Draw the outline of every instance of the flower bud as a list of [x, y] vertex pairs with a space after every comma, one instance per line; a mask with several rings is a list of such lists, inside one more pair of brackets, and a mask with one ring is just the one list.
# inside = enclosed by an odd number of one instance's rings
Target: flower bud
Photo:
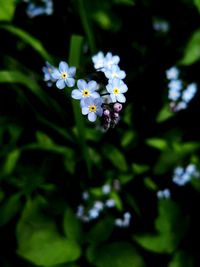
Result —
[[122, 108], [122, 104], [120, 103], [118, 103], [116, 102], [113, 107], [114, 111], [116, 112], [120, 112]]

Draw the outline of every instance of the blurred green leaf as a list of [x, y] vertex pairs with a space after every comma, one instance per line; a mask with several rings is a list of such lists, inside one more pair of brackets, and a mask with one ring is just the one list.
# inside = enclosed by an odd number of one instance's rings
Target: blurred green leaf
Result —
[[102, 149], [103, 149], [103, 153], [105, 158], [106, 158], [119, 170], [124, 172], [128, 170], [128, 166], [124, 155], [121, 151], [112, 145], [110, 144], [106, 144], [108, 145], [104, 145]]
[[188, 42], [186, 45], [183, 55], [182, 60], [181, 58], [180, 64], [185, 65], [190, 65], [194, 63], [195, 63], [200, 60], [200, 30], [198, 30], [193, 33]]
[[145, 265], [143, 258], [141, 256], [134, 246], [127, 242], [113, 242], [115, 243], [105, 244], [101, 245], [103, 246], [98, 246], [98, 247], [89, 253], [93, 253], [90, 258], [89, 260], [93, 259], [92, 260], [92, 264], [94, 264], [94, 266], [101, 267], [128, 267], [132, 266], [137, 267], [144, 267]]
[[13, 18], [16, 6], [16, 1], [14, 0], [0, 0], [0, 21], [11, 21]]
[[150, 167], [148, 165], [144, 165], [133, 163], [131, 166], [134, 173], [135, 174], [140, 175], [138, 174], [142, 174], [148, 171]]
[[200, 0], [193, 0], [194, 4], [197, 8], [200, 13]]
[[167, 141], [163, 139], [157, 138], [150, 138], [146, 140], [146, 142], [148, 145], [153, 147], [162, 151], [167, 149], [168, 147]]
[[150, 177], [145, 177], [144, 181], [144, 185], [149, 189], [156, 191], [158, 190], [158, 186], [157, 185]]
[[194, 260], [194, 259], [190, 254], [189, 255], [187, 251], [180, 250], [176, 252], [173, 257], [168, 266], [169, 267], [192, 267], [196, 266]]
[[135, 1], [136, 0], [113, 0], [113, 3], [123, 5], [131, 5], [129, 6], [134, 5]]
[[65, 213], [64, 214], [63, 226], [64, 232], [67, 238], [71, 240], [74, 240], [78, 242], [81, 242], [82, 234], [82, 227], [81, 222], [76, 216], [72, 209], [68, 207]]
[[163, 122], [172, 117], [175, 115], [175, 112], [170, 111], [169, 104], [169, 102], [167, 105], [163, 106], [163, 107], [158, 114], [156, 118], [156, 122], [159, 123]]
[[136, 235], [133, 236], [134, 240], [145, 249], [158, 253], [172, 253], [178, 246], [180, 242], [184, 235], [188, 225], [188, 219], [182, 213], [180, 208], [177, 203], [170, 200], [160, 200], [158, 203], [158, 216], [155, 222], [155, 228], [157, 233], [152, 233]]
[[41, 208], [44, 204], [40, 198], [36, 198], [35, 200], [29, 200], [26, 204], [21, 217], [17, 225], [17, 235], [18, 247], [17, 254], [36, 265], [43, 266], [49, 266], [63, 263], [77, 260], [80, 256], [80, 248], [76, 242], [68, 239], [64, 237], [59, 234], [56, 228], [56, 224], [49, 218], [44, 216], [42, 212], [41, 213]]
[[9, 32], [14, 35], [15, 35], [23, 41], [29, 45], [36, 51], [46, 60], [50, 62], [52, 62], [52, 58], [45, 49], [40, 41], [41, 40], [39, 40], [28, 33], [20, 28], [17, 27], [12, 25], [0, 25], [0, 29], [1, 28]]
[[2, 226], [8, 223], [16, 214], [20, 209], [21, 207], [21, 199], [20, 201], [21, 194], [19, 193], [17, 193], [5, 199], [4, 204], [3, 202], [0, 206], [0, 226]]
[[8, 175], [12, 173], [17, 163], [20, 156], [20, 154], [21, 154], [19, 149], [16, 149], [12, 151], [7, 154], [4, 164], [3, 169], [3, 173], [4, 175]]
[[45, 133], [40, 131], [36, 131], [36, 138], [39, 144], [43, 145], [44, 146], [50, 147], [54, 145], [54, 143], [50, 137], [46, 134]]
[[103, 219], [105, 220], [100, 220], [96, 222], [89, 231], [86, 236], [88, 242], [89, 242], [93, 244], [98, 244], [107, 240], [110, 236], [111, 235], [114, 228], [113, 220], [108, 218]]
[[122, 147], [129, 147], [129, 146], [134, 144], [135, 134], [136, 133], [132, 130], [128, 131], [123, 132], [122, 138], [121, 139], [121, 143]]

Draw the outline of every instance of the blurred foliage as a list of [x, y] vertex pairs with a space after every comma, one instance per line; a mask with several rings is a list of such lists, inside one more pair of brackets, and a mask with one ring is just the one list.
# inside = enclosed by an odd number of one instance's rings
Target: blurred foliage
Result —
[[[186, 109], [173, 114], [169, 107], [168, 90], [165, 72], [172, 66], [178, 66], [181, 72], [181, 77], [186, 84], [193, 82], [200, 86], [199, 72], [200, 68], [200, 0], [178, 0], [173, 1], [145, 0], [75, 0], [71, 1], [57, 0], [53, 2], [54, 8], [52, 16], [42, 15], [31, 18], [26, 14], [27, 2], [18, 0], [0, 0], [0, 32], [1, 38], [0, 61], [0, 232], [1, 249], [0, 267], [86, 267], [194, 267], [199, 266], [198, 242], [200, 237], [198, 212], [200, 197], [200, 180], [195, 178], [182, 187], [172, 182], [174, 170], [177, 166], [187, 166], [193, 163], [200, 171], [200, 129], [196, 120], [199, 115], [199, 91]], [[97, 124], [90, 123], [81, 114], [79, 104], [71, 99], [69, 90], [58, 90], [55, 86], [49, 87], [44, 83], [42, 68], [47, 60], [56, 67], [62, 59], [77, 67], [77, 72], [80, 77], [88, 77], [93, 72], [91, 58], [97, 51], [110, 52], [120, 56], [120, 66], [126, 71], [127, 101], [124, 105], [120, 122], [116, 128], [103, 132]], [[88, 211], [96, 200], [105, 203], [108, 199], [115, 200], [115, 208], [104, 208], [99, 217], [88, 222], [77, 217], [77, 208], [85, 202]], [[121, 218], [128, 211], [131, 215], [130, 226], [118, 228], [114, 219]], [[160, 199], [157, 196], [157, 191], [169, 188], [172, 197]], [[111, 187], [111, 192], [104, 193], [102, 189], [105, 184]], [[83, 192], [89, 193], [89, 200], [83, 200]]]

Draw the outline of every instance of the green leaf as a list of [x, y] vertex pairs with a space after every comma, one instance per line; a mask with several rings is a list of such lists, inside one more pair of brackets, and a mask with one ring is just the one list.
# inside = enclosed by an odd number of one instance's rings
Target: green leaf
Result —
[[4, 175], [8, 175], [12, 173], [17, 163], [20, 156], [20, 154], [21, 154], [19, 149], [16, 149], [8, 153], [7, 158], [6, 156], [5, 162], [3, 168], [3, 173]]
[[180, 250], [176, 252], [173, 257], [168, 266], [169, 267], [194, 267], [195, 265], [194, 259], [192, 255], [188, 254], [188, 252], [181, 250]]
[[134, 173], [137, 174], [142, 174], [148, 171], [150, 167], [148, 165], [144, 165], [133, 163], [131, 166], [133, 170]]
[[36, 131], [36, 138], [39, 144], [42, 144], [43, 146], [50, 147], [54, 145], [54, 143], [52, 139], [46, 134], [45, 133], [40, 131]]
[[64, 214], [63, 226], [64, 232], [67, 238], [71, 240], [74, 240], [78, 242], [81, 242], [82, 232], [82, 226], [81, 222], [75, 215], [75, 214], [72, 209], [68, 207], [65, 213]]
[[136, 242], [144, 248], [151, 251], [158, 253], [172, 253], [178, 246], [185, 233], [188, 223], [188, 219], [182, 214], [179, 206], [174, 202], [170, 200], [160, 200], [158, 203], [158, 216], [155, 222], [155, 228], [157, 233], [155, 234], [150, 233], [138, 235], [134, 235], [133, 237]]
[[117, 169], [124, 172], [128, 170], [128, 166], [124, 155], [121, 151], [112, 145], [108, 144], [102, 147], [103, 151], [104, 157], [108, 159]]
[[98, 221], [91, 229], [87, 234], [87, 236], [86, 237], [89, 242], [95, 244], [99, 244], [99, 243], [107, 240], [110, 236], [112, 232], [114, 227], [113, 220], [108, 218], [108, 219]]
[[153, 147], [162, 151], [167, 149], [168, 147], [167, 141], [163, 139], [157, 138], [150, 138], [146, 140], [146, 142], [148, 145]]
[[64, 237], [59, 234], [56, 228], [56, 224], [49, 218], [44, 216], [41, 211], [41, 207], [46, 203], [38, 197], [34, 200], [29, 200], [26, 204], [21, 217], [17, 225], [17, 235], [18, 247], [17, 252], [20, 256], [36, 265], [41, 266], [50, 266], [60, 264], [77, 260], [80, 256], [80, 248], [76, 242], [68, 239]]
[[[44, 58], [44, 60], [46, 60], [50, 62], [52, 62], [52, 58], [51, 57], [45, 49], [42, 44], [39, 40], [28, 33], [20, 28], [15, 27], [17, 26], [9, 25], [0, 25], [0, 28], [7, 30], [9, 32], [14, 35], [18, 37], [24, 42], [31, 46], [34, 50]], [[6, 2], [8, 0], [4, 1]]]
[[16, 214], [20, 209], [21, 205], [20, 196], [22, 196], [18, 193], [17, 193], [5, 199], [5, 203], [3, 203], [0, 207], [0, 226], [2, 226], [8, 223]]
[[16, 6], [16, 1], [14, 0], [0, 0], [0, 21], [11, 21], [13, 18]]
[[200, 0], [193, 0], [194, 4], [197, 8], [200, 13]]
[[169, 106], [169, 104], [168, 104], [164, 106], [160, 111], [157, 116], [156, 121], [158, 123], [159, 123], [163, 122], [167, 120], [175, 115], [175, 112], [170, 111]]
[[[97, 248], [93, 250], [94, 255], [90, 255], [90, 261], [92, 258], [92, 264], [97, 267], [133, 267], [131, 266], [138, 267], [142, 267], [146, 266], [142, 258], [134, 246], [127, 242], [113, 242], [115, 243], [105, 244], [101, 245], [103, 246], [98, 246]], [[92, 254], [92, 249], [90, 253]]]
[[180, 62], [180, 64], [185, 65], [190, 65], [194, 63], [195, 63], [200, 60], [200, 30], [198, 30], [193, 33], [188, 42], [184, 51], [183, 57], [182, 58]]

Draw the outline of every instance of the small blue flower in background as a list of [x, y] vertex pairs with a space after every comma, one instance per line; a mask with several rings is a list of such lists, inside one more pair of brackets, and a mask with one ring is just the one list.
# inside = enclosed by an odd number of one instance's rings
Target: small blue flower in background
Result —
[[119, 227], [128, 227], [130, 224], [131, 217], [132, 217], [130, 213], [129, 212], [125, 212], [123, 215], [123, 218], [119, 218], [115, 219], [115, 225]]
[[103, 110], [101, 106], [102, 104], [102, 99], [100, 98], [92, 98], [88, 97], [90, 98], [85, 98], [83, 103], [82, 104], [82, 114], [84, 115], [88, 115], [88, 120], [92, 122], [96, 121], [97, 116], [102, 116]]
[[55, 67], [48, 62], [46, 62], [46, 66], [43, 67], [42, 70], [44, 74], [44, 81], [48, 83], [47, 84], [48, 86], [52, 86], [53, 82], [55, 82], [55, 80], [52, 76], [52, 73], [55, 68]]
[[197, 91], [197, 87], [196, 83], [194, 83], [188, 84], [186, 88], [184, 88], [183, 83], [184, 82], [180, 79], [179, 78], [180, 73], [179, 69], [175, 67], [172, 67], [166, 71], [166, 76], [169, 81], [168, 86], [168, 98], [171, 102], [170, 103], [171, 110], [174, 112], [176, 112], [187, 108], [189, 103], [195, 95]]
[[159, 190], [157, 193], [158, 200], [159, 199], [169, 199], [171, 195], [170, 190], [167, 188], [163, 190]]
[[179, 71], [177, 67], [174, 66], [172, 67], [166, 71], [166, 76], [168, 80], [177, 80], [179, 76], [180, 71]]
[[189, 164], [184, 170], [184, 168], [179, 166], [174, 170], [173, 177], [172, 179], [174, 183], [180, 186], [183, 186], [189, 182], [194, 178], [198, 178], [200, 177], [200, 173], [197, 169], [197, 167], [193, 164]]
[[117, 78], [115, 78], [111, 80], [110, 81], [106, 87], [107, 91], [111, 94], [110, 95], [112, 102], [117, 102], [117, 101], [122, 103], [126, 102], [126, 99], [123, 93], [127, 92], [128, 88], [126, 84], [121, 80]]
[[32, 0], [25, 0], [23, 1], [28, 3], [28, 5], [26, 11], [27, 15], [31, 18], [41, 15], [52, 15], [53, 11], [53, 1], [51, 0], [41, 0], [36, 2]]
[[69, 67], [67, 63], [63, 61], [62, 60], [59, 64], [59, 68], [58, 69], [54, 69], [52, 73], [52, 77], [56, 80], [56, 85], [58, 89], [63, 89], [67, 86], [68, 87], [73, 87], [75, 83], [75, 79], [72, 77], [74, 77], [76, 72], [76, 68], [74, 67]]
[[189, 103], [196, 93], [197, 91], [197, 85], [194, 83], [190, 84], [189, 84], [182, 94], [182, 99], [185, 103]]
[[78, 89], [74, 89], [71, 94], [72, 98], [79, 100], [81, 100], [81, 106], [84, 105], [84, 99], [89, 97], [96, 98], [100, 98], [100, 94], [95, 91], [98, 90], [98, 86], [97, 82], [92, 80], [87, 83], [85, 80], [79, 79], [77, 82]]

